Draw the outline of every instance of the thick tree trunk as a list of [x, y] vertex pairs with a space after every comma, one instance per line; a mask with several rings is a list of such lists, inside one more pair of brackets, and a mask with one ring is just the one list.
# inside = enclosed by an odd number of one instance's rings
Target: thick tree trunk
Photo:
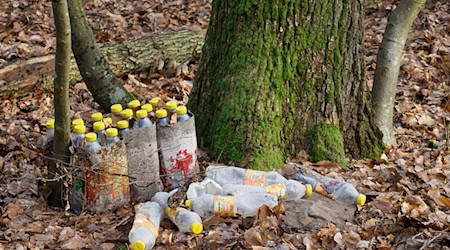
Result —
[[123, 86], [113, 73], [108, 64], [105, 58], [101, 52], [86, 18], [81, 0], [69, 0], [69, 10], [72, 33], [72, 49], [80, 72], [88, 88], [92, 94], [95, 100], [103, 109], [108, 111], [112, 104], [119, 103], [126, 105], [128, 101], [134, 98]]
[[[52, 3], [55, 22], [56, 38], [56, 51], [55, 66], [54, 89], [55, 126], [55, 134], [53, 142], [53, 157], [61, 162], [69, 162], [70, 125], [69, 85], [70, 66], [71, 50], [71, 45], [70, 22], [68, 12], [67, 0], [53, 0]], [[58, 206], [62, 206], [62, 192], [63, 184], [62, 180], [56, 180], [47, 182], [48, 186], [53, 190], [49, 197], [49, 203]], [[62, 173], [58, 167], [61, 163], [54, 161], [50, 161], [48, 172], [49, 179], [57, 178]]]
[[302, 149], [308, 150], [313, 161], [327, 159], [345, 164], [344, 151], [355, 157], [378, 157], [383, 149], [380, 132], [373, 123], [369, 97], [364, 75], [363, 28], [363, 9], [361, 1], [322, 0], [306, 1], [282, 1], [271, 3], [232, 0], [224, 1], [213, 1], [213, 10], [195, 86], [191, 95], [190, 106], [195, 113], [200, 145], [207, 147], [214, 160], [237, 163], [250, 161], [250, 167], [264, 169], [281, 167], [287, 157], [296, 155]]
[[[120, 77], [126, 74], [142, 72], [160, 61], [174, 60], [180, 63], [190, 60], [200, 54], [204, 38], [204, 34], [198, 34], [188, 30], [154, 35], [102, 48], [101, 50], [115, 75]], [[48, 55], [43, 57], [33, 58], [25, 61], [17, 62], [0, 69], [0, 79], [5, 81], [5, 85], [0, 85], [0, 97], [14, 94], [19, 95], [25, 95], [37, 88], [48, 89], [52, 89], [54, 68], [54, 55]], [[70, 63], [70, 80], [71, 84], [81, 81], [82, 79], [74, 58]]]
[[377, 58], [377, 65], [374, 78], [374, 83], [372, 93], [372, 103], [375, 115], [375, 124], [379, 127], [383, 134], [383, 140], [387, 145], [391, 145], [395, 144], [395, 138], [393, 128], [393, 116], [396, 88], [401, 62], [404, 47], [413, 22], [416, 18], [418, 14], [424, 7], [426, 0], [401, 0], [398, 6], [389, 16], [386, 28]]

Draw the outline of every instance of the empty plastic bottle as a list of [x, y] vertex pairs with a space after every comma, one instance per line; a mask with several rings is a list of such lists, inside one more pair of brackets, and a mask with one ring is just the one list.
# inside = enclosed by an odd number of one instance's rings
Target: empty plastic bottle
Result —
[[97, 135], [97, 139], [100, 144], [102, 144], [104, 139], [105, 134], [106, 136], [105, 126], [104, 122], [100, 121], [99, 122], [95, 122], [93, 125], [93, 128], [94, 130]]
[[176, 225], [180, 232], [199, 234], [203, 231], [202, 218], [196, 213], [188, 210], [184, 208], [179, 207], [177, 208], [166, 208], [166, 213], [169, 219]]
[[149, 116], [149, 117], [154, 118], [155, 116], [155, 114], [153, 110], [153, 106], [150, 104], [145, 104], [141, 106], [141, 108], [142, 110], [146, 110]]
[[139, 107], [141, 106], [141, 104], [139, 100], [133, 100], [128, 103], [128, 108], [132, 110], [134, 114], [138, 109], [139, 111]]
[[225, 195], [232, 195], [234, 196], [247, 193], [266, 193], [274, 195], [280, 200], [286, 200], [288, 201], [302, 198], [311, 196], [312, 192], [312, 186], [309, 184], [304, 185], [297, 181], [293, 180], [289, 180], [284, 183], [271, 185], [264, 187], [259, 186], [239, 185], [227, 184], [222, 187], [222, 193]]
[[108, 128], [106, 131], [106, 135], [107, 137], [105, 142], [105, 146], [113, 145], [114, 144], [120, 141], [120, 138], [118, 136], [118, 130], [115, 128]]
[[54, 119], [50, 119], [46, 121], [47, 136], [45, 137], [44, 144], [45, 145], [46, 145], [51, 141], [53, 140], [55, 131], [55, 121]]
[[206, 218], [213, 216], [232, 216], [241, 215], [244, 217], [249, 217], [256, 216], [259, 206], [267, 205], [270, 209], [278, 205], [277, 198], [276, 196], [270, 194], [256, 193], [247, 193], [234, 196], [217, 196], [206, 194], [191, 200], [186, 200], [185, 205], [190, 209], [200, 215], [201, 217]]
[[128, 131], [129, 131], [129, 126], [128, 121], [124, 120], [123, 120], [117, 122], [117, 126], [119, 129], [119, 134], [122, 139], [124, 134], [125, 133]]
[[169, 113], [173, 114], [177, 112], [176, 111], [177, 106], [178, 106], [176, 101], [169, 101], [165, 104], [165, 108]]
[[159, 97], [155, 97], [156, 98], [152, 98], [150, 101], [151, 106], [152, 105], [154, 109], [157, 109], [159, 106], [159, 104], [161, 100]]
[[146, 110], [142, 110], [142, 109], [136, 112], [137, 121], [135, 125], [136, 128], [144, 128], [152, 126], [153, 124], [147, 116], [148, 116], [148, 114]]
[[163, 109], [161, 109], [156, 111], [157, 123], [157, 125], [162, 126], [164, 126], [169, 125], [169, 121], [167, 117], [167, 111]]
[[123, 109], [125, 110], [121, 111], [121, 115], [123, 120], [130, 120], [133, 116], [133, 111], [130, 109]]
[[74, 134], [72, 138], [72, 142], [74, 147], [76, 148], [80, 148], [82, 144], [85, 137], [86, 127], [83, 125], [76, 125], [73, 130]]
[[112, 118], [108, 117], [104, 118], [103, 117], [103, 122], [104, 122], [106, 126], [111, 126], [113, 123]]
[[353, 185], [347, 182], [323, 176], [316, 172], [301, 165], [293, 163], [289, 163], [288, 165], [293, 165], [298, 172], [295, 177], [298, 180], [311, 185], [314, 191], [327, 197], [342, 203], [347, 204], [351, 204], [364, 205], [366, 200], [366, 196], [358, 192]]
[[180, 189], [177, 188], [175, 189], [174, 189], [169, 192], [157, 192], [151, 199], [151, 201], [158, 203], [161, 207], [163, 211], [164, 212], [168, 206], [168, 199]]
[[73, 128], [78, 125], [85, 125], [84, 121], [80, 118], [76, 118], [78, 119], [74, 119], [72, 122], [72, 128]]
[[273, 171], [269, 172], [246, 169], [236, 167], [224, 166], [209, 166], [206, 170], [206, 176], [211, 179], [215, 181], [221, 185], [230, 184], [242, 185], [261, 186], [265, 186], [284, 183], [288, 180], [277, 172]]
[[206, 178], [201, 182], [194, 182], [190, 184], [188, 189], [186, 192], [187, 199], [192, 199], [196, 198], [205, 194], [217, 195], [221, 195], [224, 194], [222, 190], [222, 188], [219, 184], [212, 180], [208, 178]]
[[159, 229], [161, 218], [161, 208], [159, 204], [154, 202], [147, 202], [142, 204], [136, 213], [134, 221], [128, 237], [130, 244], [132, 250], [148, 250], [153, 248], [156, 242], [156, 238], [158, 237]]
[[101, 146], [97, 140], [97, 136], [96, 134], [91, 132], [92, 133], [87, 133], [85, 137], [85, 141], [86, 141], [84, 145], [84, 149], [89, 152], [96, 152], [101, 149]]
[[94, 112], [91, 116], [91, 120], [93, 123], [97, 122], [102, 121], [103, 117], [103, 115], [99, 112], [95, 113]]
[[181, 122], [185, 121], [189, 119], [189, 115], [187, 114], [187, 110], [186, 106], [178, 106], [176, 109], [177, 118], [177, 122]]
[[112, 115], [113, 123], [114, 124], [118, 123], [116, 122], [118, 121], [122, 119], [122, 118], [121, 114], [120, 114], [123, 109], [122, 105], [120, 104], [115, 104], [110, 107]]

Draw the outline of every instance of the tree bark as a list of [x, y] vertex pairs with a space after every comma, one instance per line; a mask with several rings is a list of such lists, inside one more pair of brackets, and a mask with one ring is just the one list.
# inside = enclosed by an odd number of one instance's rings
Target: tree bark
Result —
[[[55, 135], [53, 141], [53, 158], [63, 162], [69, 162], [70, 125], [69, 85], [70, 66], [71, 50], [71, 43], [70, 22], [68, 12], [67, 0], [53, 0], [52, 4], [55, 23], [56, 37], [56, 54], [55, 63], [54, 92], [55, 124]], [[61, 206], [63, 202], [62, 192], [63, 184], [62, 180], [47, 182], [48, 186], [53, 190], [49, 197], [49, 203], [56, 206]], [[48, 172], [49, 179], [54, 179], [61, 175], [61, 171], [58, 167], [61, 163], [54, 161], [50, 161]]]
[[380, 132], [373, 123], [368, 90], [365, 82], [363, 40], [363, 7], [361, 1], [322, 0], [304, 1], [280, 1], [273, 3], [231, 0], [225, 1], [215, 0], [213, 4], [212, 15], [194, 88], [191, 94], [190, 108], [197, 114], [196, 121], [200, 145], [208, 148], [211, 155], [217, 161], [238, 163], [249, 162], [249, 167], [262, 169], [281, 168], [287, 157], [296, 155], [303, 149], [309, 151], [311, 161], [330, 160], [346, 165], [345, 152], [355, 157], [378, 157], [383, 150]]
[[377, 65], [374, 77], [374, 83], [372, 93], [372, 103], [375, 115], [375, 124], [379, 127], [383, 134], [383, 140], [385, 144], [390, 145], [395, 144], [395, 138], [393, 128], [393, 116], [396, 88], [401, 62], [404, 47], [413, 22], [416, 18], [418, 14], [424, 7], [426, 0], [401, 0], [396, 9], [389, 15], [387, 24], [384, 35], [377, 58]]
[[134, 98], [123, 86], [113, 73], [101, 51], [96, 41], [92, 31], [86, 18], [81, 0], [69, 0], [69, 11], [72, 33], [72, 49], [80, 72], [88, 88], [92, 94], [96, 102], [98, 102], [103, 109], [109, 111], [111, 104], [120, 103], [125, 106], [128, 102], [128, 101]]

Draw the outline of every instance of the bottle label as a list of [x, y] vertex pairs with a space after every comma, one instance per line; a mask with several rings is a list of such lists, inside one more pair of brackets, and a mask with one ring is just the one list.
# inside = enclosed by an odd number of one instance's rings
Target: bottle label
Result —
[[320, 194], [331, 199], [332, 198], [330, 194], [323, 188], [321, 183], [317, 183], [315, 190], [314, 190], [315, 192]]
[[175, 208], [170, 208], [168, 209], [167, 209], [166, 213], [169, 219], [174, 223], [175, 223], [176, 216], [181, 212], [183, 211], [183, 208], [179, 208], [173, 209]]
[[269, 195], [270, 194], [277, 196], [277, 198], [281, 200], [286, 198], [286, 189], [284, 184], [274, 184], [276, 185], [271, 185], [266, 187], [266, 191]]
[[136, 215], [133, 225], [133, 227], [143, 227], [151, 231], [151, 232], [156, 238], [158, 235], [158, 231], [148, 218], [150, 218], [150, 215], [145, 211], [140, 211], [139, 214]]
[[266, 176], [266, 172], [262, 171], [250, 170], [246, 170], [245, 172], [244, 179], [244, 183], [245, 185], [258, 186], [264, 186], [265, 176]]
[[235, 197], [231, 196], [215, 196], [214, 203], [214, 215], [217, 216], [234, 216], [234, 209]]

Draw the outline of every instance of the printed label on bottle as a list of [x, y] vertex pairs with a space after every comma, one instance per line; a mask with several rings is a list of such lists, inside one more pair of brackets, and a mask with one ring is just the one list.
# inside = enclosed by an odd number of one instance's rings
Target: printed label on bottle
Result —
[[175, 223], [175, 219], [178, 214], [184, 209], [182, 208], [175, 208], [177, 209], [172, 208], [168, 208], [166, 212], [168, 217], [171, 221]]
[[275, 195], [279, 200], [285, 199], [286, 195], [286, 189], [284, 184], [274, 184], [276, 185], [271, 185], [266, 187], [266, 192], [269, 194]]
[[258, 186], [263, 186], [264, 184], [266, 173], [267, 172], [262, 171], [250, 170], [246, 170], [245, 173], [244, 179], [244, 183], [245, 185]]
[[155, 227], [151, 222], [150, 220], [143, 216], [139, 214], [137, 215], [136, 216], [133, 225], [133, 227], [143, 227], [151, 231], [151, 232], [156, 238], [158, 235], [158, 231]]
[[322, 195], [331, 199], [332, 198], [330, 194], [322, 187], [321, 183], [317, 183], [316, 187], [314, 191]]
[[234, 209], [235, 197], [231, 196], [215, 196], [214, 203], [214, 215], [217, 216], [234, 216]]

